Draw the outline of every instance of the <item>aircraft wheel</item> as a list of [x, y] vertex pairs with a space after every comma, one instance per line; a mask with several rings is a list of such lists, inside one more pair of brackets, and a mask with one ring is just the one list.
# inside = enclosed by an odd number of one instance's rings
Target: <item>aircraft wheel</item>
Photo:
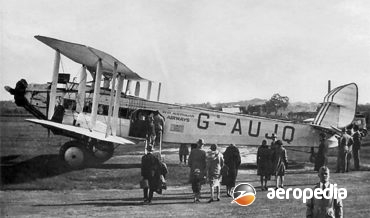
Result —
[[64, 160], [67, 165], [73, 168], [79, 168], [83, 167], [85, 163], [87, 158], [87, 154], [86, 149], [85, 150], [82, 146], [81, 147], [77, 141], [72, 141], [65, 143], [60, 149], [59, 153], [62, 160]]
[[101, 163], [106, 161], [112, 157], [114, 152], [114, 147], [113, 143], [103, 142], [99, 142], [94, 148], [93, 155], [96, 160], [97, 161]]

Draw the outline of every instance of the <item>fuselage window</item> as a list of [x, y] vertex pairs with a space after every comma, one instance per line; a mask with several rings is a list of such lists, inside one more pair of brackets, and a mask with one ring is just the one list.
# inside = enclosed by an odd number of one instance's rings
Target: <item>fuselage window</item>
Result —
[[119, 116], [118, 114], [119, 118], [126, 118], [127, 120], [128, 116], [128, 109], [126, 108], [119, 108]]
[[100, 104], [98, 106], [98, 110], [97, 114], [102, 115], [108, 115], [108, 107], [110, 106], [106, 105]]
[[92, 103], [90, 102], [85, 102], [83, 110], [83, 112], [90, 113], [91, 113]]

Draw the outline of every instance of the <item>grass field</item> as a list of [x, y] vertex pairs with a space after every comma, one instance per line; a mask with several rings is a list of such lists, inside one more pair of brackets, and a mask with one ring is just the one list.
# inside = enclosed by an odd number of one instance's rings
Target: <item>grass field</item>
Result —
[[[1, 131], [1, 185], [2, 195], [7, 196], [11, 190], [23, 190], [30, 191], [44, 190], [74, 192], [74, 190], [90, 190], [96, 192], [100, 190], [127, 190], [127, 196], [121, 199], [132, 209], [147, 211], [155, 210], [137, 203], [141, 196], [138, 183], [140, 179], [140, 161], [143, 150], [143, 145], [127, 146], [119, 146], [115, 152], [115, 157], [100, 166], [77, 170], [70, 170], [60, 162], [57, 155], [60, 145], [70, 139], [49, 134], [47, 130], [35, 124], [25, 122], [22, 117], [0, 117]], [[240, 207], [234, 204], [230, 204], [231, 199], [226, 199], [224, 191], [222, 201], [211, 205], [204, 203], [197, 205], [191, 204], [191, 187], [186, 183], [188, 176], [188, 167], [179, 166], [177, 153], [179, 145], [164, 145], [163, 152], [170, 171], [167, 179], [169, 188], [163, 195], [157, 195], [154, 201], [159, 207], [158, 216], [197, 216], [215, 217], [234, 216], [238, 217], [247, 215], [251, 217], [304, 217], [305, 206], [301, 200], [292, 199], [282, 200], [275, 199], [271, 200], [266, 197], [267, 192], [260, 191], [259, 179], [256, 175], [256, 165], [244, 163], [240, 169], [237, 182], [248, 182], [256, 188], [257, 192], [256, 201], [250, 207]], [[344, 200], [345, 208], [345, 217], [367, 217], [370, 212], [367, 205], [370, 200], [370, 146], [364, 146], [361, 151], [362, 170], [343, 174], [331, 173], [332, 182], [337, 183], [339, 187], [345, 187], [348, 191], [348, 198]], [[285, 187], [302, 188], [312, 187], [318, 180], [317, 173], [313, 171], [313, 164], [308, 162], [308, 154], [306, 153], [288, 150], [290, 164], [286, 178]], [[336, 160], [335, 150], [331, 150], [329, 158], [329, 168], [334, 172]], [[247, 155], [256, 149], [240, 148], [241, 152]], [[203, 191], [203, 197], [209, 196], [208, 189], [205, 185]], [[6, 205], [6, 197], [1, 201]]]

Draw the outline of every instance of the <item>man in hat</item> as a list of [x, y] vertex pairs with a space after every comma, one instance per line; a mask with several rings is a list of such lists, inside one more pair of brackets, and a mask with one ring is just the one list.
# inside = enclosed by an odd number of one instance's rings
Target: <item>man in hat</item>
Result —
[[275, 150], [277, 146], [276, 145], [277, 137], [276, 133], [273, 133], [271, 137], [272, 141], [271, 143], [271, 147], [270, 147], [273, 152]]
[[153, 150], [153, 149], [152, 145], [148, 145], [147, 148], [147, 154], [146, 154], [142, 157], [141, 164], [141, 174], [143, 178], [143, 179], [148, 180], [148, 183], [149, 187], [145, 187], [143, 188], [144, 194], [144, 203], [151, 203], [153, 196], [154, 191], [155, 191], [159, 188], [160, 188], [161, 183], [160, 182], [161, 168], [161, 164], [157, 157], [156, 157], [152, 154]]
[[[286, 169], [288, 166], [287, 153], [285, 148], [284, 148], [281, 140], [277, 140], [276, 143], [277, 148], [275, 150], [272, 156], [273, 156], [272, 161], [273, 159], [273, 168], [275, 176], [276, 182], [276, 189], [280, 188], [284, 188], [284, 178]], [[280, 186], [279, 183], [279, 178], [280, 180]]]
[[197, 148], [191, 150], [188, 160], [188, 164], [190, 168], [190, 182], [191, 182], [193, 178], [193, 174], [195, 169], [199, 169], [200, 171], [200, 177], [203, 178], [205, 177], [206, 167], [206, 153], [202, 148], [204, 144], [204, 140], [203, 139], [199, 139], [197, 143]]
[[[306, 206], [307, 206], [306, 213], [306, 217], [309, 218], [330, 217], [335, 218], [343, 218], [343, 206], [341, 198], [334, 199], [335, 194], [333, 193], [331, 198], [327, 199], [323, 197], [321, 199], [317, 199], [313, 197], [307, 201]], [[328, 167], [322, 166], [319, 170], [318, 177], [319, 175], [320, 181], [314, 188], [313, 191], [316, 189], [321, 189], [327, 192], [333, 184], [330, 184], [329, 180], [330, 176], [330, 172]]]

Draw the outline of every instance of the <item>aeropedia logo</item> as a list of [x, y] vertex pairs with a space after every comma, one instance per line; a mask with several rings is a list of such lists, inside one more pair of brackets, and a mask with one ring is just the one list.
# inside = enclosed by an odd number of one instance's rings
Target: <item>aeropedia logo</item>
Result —
[[330, 184], [329, 187], [325, 188], [326, 189], [318, 188], [314, 189], [308, 188], [303, 189], [297, 188], [291, 189], [293, 188], [284, 189], [280, 188], [276, 190], [272, 188], [268, 188], [267, 198], [270, 199], [274, 199], [275, 197], [278, 199], [289, 199], [291, 195], [296, 199], [302, 199], [302, 202], [305, 203], [310, 199], [314, 197], [316, 199], [345, 199], [347, 196], [347, 190], [344, 188], [339, 188], [338, 189], [337, 184]]
[[234, 200], [230, 203], [234, 203], [234, 202], [241, 206], [247, 206], [251, 205], [254, 201], [256, 197], [256, 192], [253, 186], [248, 183], [240, 183], [235, 187], [233, 191], [232, 196]]

